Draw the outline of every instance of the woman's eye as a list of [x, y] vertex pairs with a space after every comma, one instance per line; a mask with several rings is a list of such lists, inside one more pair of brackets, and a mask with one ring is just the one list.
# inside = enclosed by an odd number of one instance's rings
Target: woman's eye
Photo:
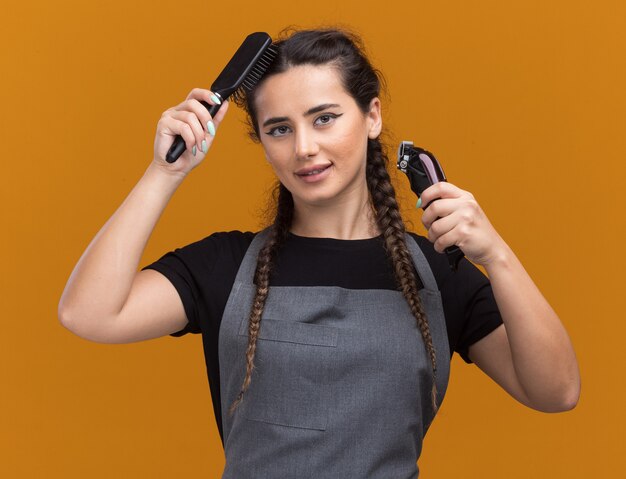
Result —
[[275, 127], [265, 133], [271, 136], [280, 136], [284, 135], [287, 131], [288, 129], [289, 128], [283, 125], [281, 126]]
[[317, 121], [321, 124], [327, 124], [329, 123], [334, 119], [341, 115], [325, 114], [317, 118]]
[[[332, 123], [333, 120], [343, 115], [343, 114], [324, 114], [319, 116], [315, 121], [315, 125], [326, 125]], [[289, 126], [283, 125], [275, 127], [266, 132], [267, 135], [275, 137], [280, 137], [286, 135], [290, 130]]]

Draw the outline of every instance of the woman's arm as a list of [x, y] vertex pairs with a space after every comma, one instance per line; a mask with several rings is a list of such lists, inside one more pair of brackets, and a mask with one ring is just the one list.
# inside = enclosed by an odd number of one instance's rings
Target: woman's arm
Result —
[[[172, 196], [191, 170], [202, 162], [213, 141], [216, 130], [229, 108], [226, 101], [213, 119], [201, 101], [215, 103], [209, 90], [194, 88], [182, 103], [165, 111], [158, 122], [154, 146], [154, 157], [144, 174], [121, 205], [95, 236], [82, 255], [71, 274], [61, 297], [58, 308], [59, 320], [66, 328], [87, 339], [108, 342], [124, 342], [152, 336], [158, 332], [164, 334], [181, 328], [186, 319], [182, 304], [173, 286], [155, 271], [137, 273], [137, 267], [152, 231]], [[185, 140], [186, 149], [175, 162], [169, 163], [164, 159], [177, 134]]]
[[570, 410], [577, 404], [580, 392], [580, 379], [576, 357], [567, 333], [557, 315], [545, 299], [510, 248], [506, 244], [491, 264], [484, 265], [490, 279], [495, 298], [504, 323], [501, 327], [471, 346], [468, 353], [471, 360], [510, 393], [515, 390], [514, 397], [530, 407], [544, 412], [556, 412]]
[[84, 252], [71, 273], [60, 300], [58, 308], [59, 319], [64, 326], [79, 336], [96, 341], [105, 341], [112, 336], [116, 327], [118, 317], [128, 298], [137, 273], [137, 267], [146, 244], [158, 220], [173, 194], [184, 179], [184, 174], [170, 174], [153, 162], [121, 205], [95, 236]]
[[428, 205], [433, 199], [441, 198], [428, 206], [421, 219], [428, 231], [428, 237], [438, 252], [443, 252], [446, 247], [457, 244], [472, 262], [483, 265], [489, 277], [497, 304], [504, 324], [471, 346], [468, 353], [471, 360], [515, 398], [530, 407], [544, 412], [556, 412], [572, 409], [577, 403], [580, 392], [580, 378], [576, 357], [568, 335], [557, 315], [545, 299], [513, 252], [495, 230], [472, 195], [449, 183], [444, 182], [433, 185], [422, 193], [422, 204]]

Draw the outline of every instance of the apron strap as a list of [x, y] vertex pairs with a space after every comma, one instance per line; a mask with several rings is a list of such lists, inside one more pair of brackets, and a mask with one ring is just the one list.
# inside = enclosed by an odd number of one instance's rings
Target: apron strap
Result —
[[244, 259], [239, 269], [235, 279], [235, 285], [241, 283], [251, 285], [254, 283], [254, 276], [259, 252], [265, 243], [270, 231], [270, 227], [266, 227], [255, 235], [245, 254]]
[[438, 287], [431, 268], [424, 254], [414, 238], [409, 233], [405, 233], [407, 246], [412, 257], [418, 273], [425, 288], [432, 291], [438, 291]]

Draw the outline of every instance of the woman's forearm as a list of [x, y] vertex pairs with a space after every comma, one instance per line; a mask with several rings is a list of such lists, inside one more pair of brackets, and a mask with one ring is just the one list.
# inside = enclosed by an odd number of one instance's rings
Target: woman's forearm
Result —
[[173, 194], [184, 179], [184, 174], [168, 172], [152, 162], [141, 178], [123, 202], [95, 236], [80, 258], [70, 276], [60, 300], [58, 311], [60, 321], [68, 328], [78, 327], [82, 330], [88, 330], [90, 324], [110, 320], [121, 310], [127, 298], [142, 255], [148, 240], [158, 220]]
[[517, 257], [507, 245], [503, 244], [500, 252], [492, 262], [484, 265], [490, 279], [495, 298], [507, 332], [513, 363], [518, 380], [529, 399], [536, 406], [559, 404], [567, 406], [576, 404], [580, 391], [580, 380], [578, 364], [572, 344], [567, 333], [558, 316], [548, 303], [530, 277]]

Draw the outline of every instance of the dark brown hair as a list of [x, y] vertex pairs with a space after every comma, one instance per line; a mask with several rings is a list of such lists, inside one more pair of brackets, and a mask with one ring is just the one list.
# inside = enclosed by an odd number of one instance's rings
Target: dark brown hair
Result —
[[[354, 99], [363, 113], [367, 113], [372, 99], [379, 96], [384, 79], [380, 72], [372, 67], [365, 54], [365, 50], [359, 37], [345, 29], [290, 30], [281, 31], [281, 38], [274, 43], [278, 51], [278, 55], [257, 86], [274, 74], [281, 73], [296, 65], [332, 65], [336, 67], [344, 88]], [[392, 264], [396, 283], [408, 303], [420, 331], [433, 368], [431, 397], [433, 410], [437, 412], [436, 367], [436, 357], [428, 322], [420, 301], [412, 258], [406, 244], [404, 224], [387, 168], [388, 159], [383, 142], [379, 138], [367, 140], [366, 178], [371, 204], [378, 226], [384, 237], [384, 247]], [[291, 226], [294, 212], [294, 204], [291, 192], [279, 181], [273, 191], [273, 220], [268, 238], [259, 253], [254, 280], [256, 290], [249, 318], [246, 376], [239, 394], [229, 409], [229, 415], [235, 411], [250, 383], [262, 313], [269, 291], [269, 280], [277, 252], [287, 237]], [[244, 95], [234, 97], [234, 102], [246, 110], [250, 137], [256, 142], [260, 142], [255, 103], [256, 88]]]

